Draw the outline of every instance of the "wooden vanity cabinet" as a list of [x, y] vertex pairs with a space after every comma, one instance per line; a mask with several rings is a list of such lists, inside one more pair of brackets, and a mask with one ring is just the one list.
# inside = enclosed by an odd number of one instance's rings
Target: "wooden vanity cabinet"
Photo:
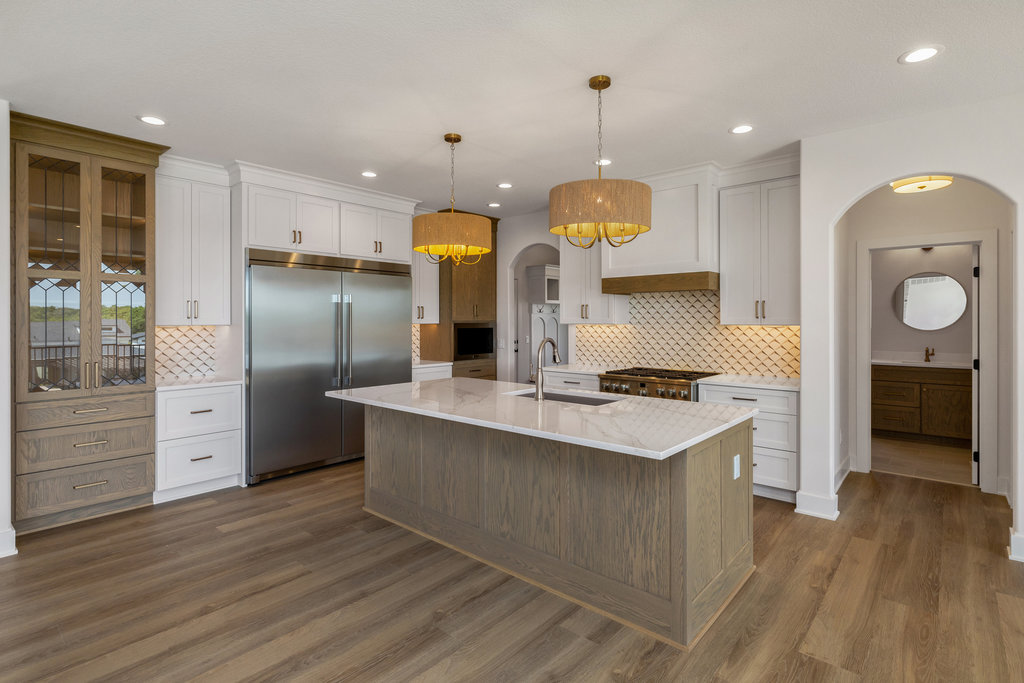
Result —
[[947, 442], [962, 445], [972, 439], [972, 371], [967, 369], [872, 365], [872, 431], [878, 435], [897, 434], [903, 438], [918, 438], [923, 441]]

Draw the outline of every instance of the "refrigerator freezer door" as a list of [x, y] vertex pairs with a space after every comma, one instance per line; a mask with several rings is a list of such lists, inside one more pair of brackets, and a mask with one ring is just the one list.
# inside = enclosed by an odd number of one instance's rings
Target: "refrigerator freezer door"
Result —
[[249, 481], [254, 484], [267, 474], [301, 469], [341, 457], [342, 419], [341, 402], [325, 397], [324, 392], [336, 388], [339, 371], [340, 327], [342, 274], [335, 271], [253, 265], [250, 269], [249, 452]]
[[[411, 279], [407, 277], [366, 273], [345, 272], [343, 276], [343, 290], [345, 305], [343, 344], [346, 387], [356, 388], [411, 381], [411, 333], [408, 315], [411, 305]], [[363, 406], [342, 400], [344, 414], [343, 455], [348, 456], [362, 453], [364, 445]]]

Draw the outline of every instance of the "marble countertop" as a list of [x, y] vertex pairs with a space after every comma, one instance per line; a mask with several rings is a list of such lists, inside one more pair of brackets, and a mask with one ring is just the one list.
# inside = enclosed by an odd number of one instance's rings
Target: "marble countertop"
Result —
[[157, 391], [161, 391], [178, 390], [199, 387], [204, 387], [223, 386], [235, 384], [242, 384], [242, 379], [219, 376], [207, 376], [205, 377], [191, 377], [167, 378], [159, 380], [156, 387]]
[[800, 378], [766, 376], [758, 376], [727, 374], [721, 374], [694, 381], [698, 384], [724, 385], [734, 387], [745, 387], [780, 390], [800, 390]]
[[542, 368], [546, 372], [555, 372], [585, 374], [601, 374], [615, 367], [600, 365], [574, 364], [563, 364], [559, 365], [547, 365]]
[[454, 362], [450, 361], [421, 360], [417, 361], [412, 361], [412, 368], [423, 367], [435, 367], [452, 366]]
[[[329, 397], [495, 429], [660, 460], [668, 457], [746, 420], [757, 414], [757, 408], [669, 400], [647, 397], [630, 396], [599, 406], [587, 406], [549, 400], [538, 403], [532, 397], [532, 385], [465, 378], [455, 378], [421, 383], [417, 382], [325, 392]], [[545, 393], [572, 393], [611, 398], [607, 393], [583, 391], [549, 391]], [[508, 392], [531, 390], [529, 396], [515, 396]]]

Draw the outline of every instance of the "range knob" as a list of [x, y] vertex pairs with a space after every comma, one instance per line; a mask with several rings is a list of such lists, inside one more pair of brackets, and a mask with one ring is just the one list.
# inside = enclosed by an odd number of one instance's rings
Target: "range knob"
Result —
[[689, 393], [688, 389], [680, 389], [679, 393], [680, 399], [687, 400], [689, 400]]
[[601, 390], [604, 391], [609, 391], [611, 386], [609, 382], [605, 382], [601, 384]]
[[613, 392], [617, 392], [619, 389], [620, 385], [617, 383], [612, 383], [610, 386], [610, 390]]
[[664, 397], [665, 395], [665, 389], [662, 387], [658, 387], [656, 390], [657, 395], [660, 397]]
[[676, 390], [674, 389], [668, 389], [668, 398], [675, 398], [676, 396]]
[[641, 396], [646, 396], [649, 394], [648, 393], [647, 389], [641, 389], [638, 391], [638, 395]]
[[630, 393], [630, 389], [631, 389], [630, 385], [623, 383], [621, 386], [622, 391], [625, 393]]

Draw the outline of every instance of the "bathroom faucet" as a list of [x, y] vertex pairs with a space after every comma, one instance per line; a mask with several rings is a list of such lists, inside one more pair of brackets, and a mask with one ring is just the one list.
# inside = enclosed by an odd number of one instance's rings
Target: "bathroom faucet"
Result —
[[931, 362], [931, 358], [936, 353], [933, 346], [930, 350], [926, 345], [925, 352], [925, 359], [924, 357], [925, 362]]
[[544, 401], [543, 392], [543, 351], [546, 344], [550, 343], [553, 349], [554, 363], [562, 363], [555, 340], [549, 337], [545, 337], [539, 344], [537, 354], [536, 379], [536, 384], [535, 401]]

